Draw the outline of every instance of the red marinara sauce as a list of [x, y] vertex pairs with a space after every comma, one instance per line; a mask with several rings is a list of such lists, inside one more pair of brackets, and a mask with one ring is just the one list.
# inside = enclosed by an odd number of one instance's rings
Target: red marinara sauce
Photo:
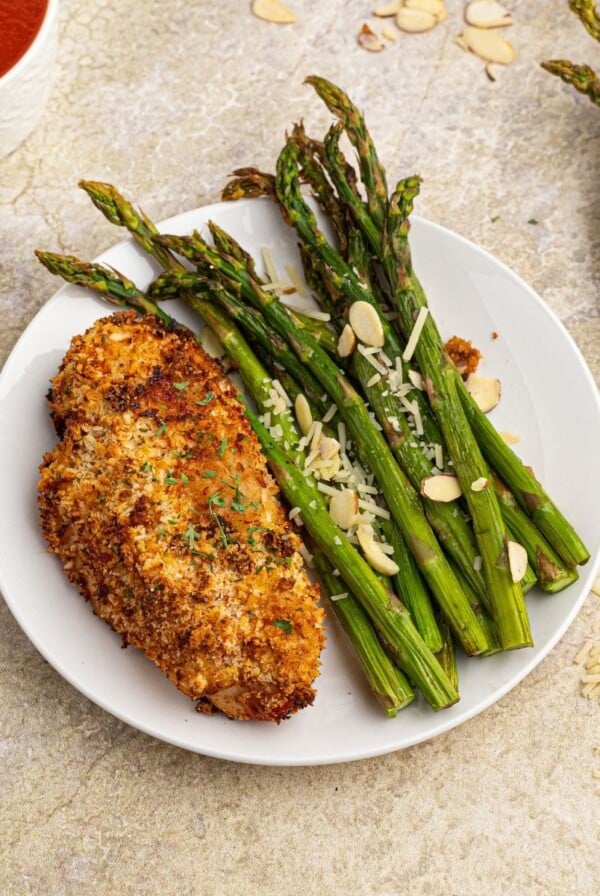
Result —
[[21, 58], [33, 42], [41, 27], [47, 8], [48, 0], [0, 0], [0, 77], [8, 72]]

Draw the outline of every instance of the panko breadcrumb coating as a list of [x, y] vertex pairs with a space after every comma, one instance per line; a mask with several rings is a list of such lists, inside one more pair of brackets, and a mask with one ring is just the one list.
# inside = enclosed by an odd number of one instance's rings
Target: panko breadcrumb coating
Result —
[[68, 577], [99, 615], [129, 644], [139, 648], [203, 711], [220, 710], [235, 719], [279, 720], [312, 703], [324, 638], [318, 588], [308, 580], [299, 551], [300, 543], [291, 526], [236, 391], [217, 362], [210, 358], [187, 329], [169, 332], [157, 318], [121, 312], [98, 321], [84, 335], [75, 337], [50, 388], [49, 407], [60, 441], [45, 457], [40, 469], [39, 504], [42, 530], [52, 552], [59, 556]]

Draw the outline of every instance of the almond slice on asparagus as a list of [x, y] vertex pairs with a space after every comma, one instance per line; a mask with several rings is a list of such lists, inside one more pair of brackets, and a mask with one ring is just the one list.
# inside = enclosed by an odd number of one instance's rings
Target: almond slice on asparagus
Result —
[[358, 526], [356, 534], [359, 544], [362, 549], [365, 558], [371, 567], [382, 574], [390, 576], [399, 572], [399, 568], [395, 561], [382, 550], [380, 545], [375, 540], [373, 526], [363, 523]]
[[509, 540], [507, 545], [508, 549], [508, 558], [511, 575], [513, 582], [517, 583], [521, 581], [526, 573], [528, 562], [528, 558], [526, 550], [521, 544]]
[[453, 474], [442, 473], [424, 478], [421, 483], [421, 494], [429, 498], [434, 501], [446, 503], [457, 499], [462, 493], [459, 481]]
[[336, 524], [346, 532], [356, 522], [359, 510], [359, 503], [358, 493], [352, 489], [343, 489], [332, 496], [329, 505], [329, 514]]
[[466, 379], [465, 384], [467, 389], [482, 412], [487, 413], [498, 405], [501, 395], [501, 384], [499, 380], [495, 378], [488, 378], [472, 373]]
[[337, 350], [340, 357], [343, 358], [349, 357], [355, 349], [356, 345], [356, 337], [354, 331], [350, 325], [346, 324], [342, 330], [340, 337], [338, 341]]
[[253, 0], [252, 7], [253, 14], [266, 21], [281, 24], [290, 24], [296, 22], [296, 17], [293, 11], [285, 6], [277, 0]]
[[323, 435], [319, 442], [319, 453], [322, 459], [326, 461], [330, 460], [340, 452], [340, 443], [335, 438]]
[[495, 31], [491, 29], [482, 29], [471, 26], [466, 26], [458, 41], [463, 46], [488, 63], [496, 63], [504, 65], [511, 64], [516, 57], [516, 51], [512, 45]]
[[349, 312], [349, 321], [353, 331], [357, 338], [363, 343], [368, 346], [381, 348], [384, 344], [384, 333], [382, 324], [378, 314], [373, 306], [367, 302], [359, 300], [352, 303]]
[[489, 486], [489, 482], [487, 478], [481, 477], [471, 483], [471, 490], [475, 492], [479, 492], [484, 490]]
[[296, 397], [294, 405], [296, 418], [301, 431], [304, 436], [306, 436], [310, 430], [313, 422], [310, 406], [305, 396], [301, 392]]
[[436, 17], [426, 10], [413, 8], [402, 6], [399, 10], [396, 16], [396, 24], [399, 29], [405, 32], [412, 33], [423, 33], [433, 28], [437, 23]]
[[500, 3], [495, 0], [473, 0], [465, 7], [465, 21], [470, 25], [483, 29], [490, 28], [505, 27], [513, 24], [514, 20], [509, 11]]

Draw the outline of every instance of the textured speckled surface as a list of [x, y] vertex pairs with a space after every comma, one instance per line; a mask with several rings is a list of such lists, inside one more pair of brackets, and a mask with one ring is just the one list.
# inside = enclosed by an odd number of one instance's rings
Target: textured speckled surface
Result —
[[[540, 59], [561, 56], [600, 65], [599, 51], [561, 0], [531, 0], [517, 8], [510, 37], [519, 52], [517, 63], [488, 82], [478, 61], [455, 45], [463, 4], [448, 0], [449, 20], [430, 34], [404, 37], [377, 56], [358, 49], [354, 37], [371, 6], [363, 1], [319, 3], [289, 0], [299, 17], [296, 26], [278, 27], [256, 20], [239, 0], [190, 4], [178, 0], [62, 1], [59, 59], [52, 96], [38, 130], [20, 149], [0, 162], [0, 361], [4, 360], [24, 327], [57, 286], [31, 256], [36, 246], [92, 257], [116, 241], [115, 230], [93, 211], [76, 185], [79, 177], [112, 180], [158, 219], [217, 199], [228, 170], [251, 162], [271, 169], [285, 128], [301, 115], [318, 132], [330, 120], [301, 81], [314, 71], [342, 84], [364, 110], [391, 179], [416, 171], [425, 179], [417, 211], [486, 247], [530, 283], [569, 328], [597, 380], [600, 374], [600, 111], [539, 68]], [[443, 737], [397, 754], [336, 767], [275, 769], [228, 764], [183, 752], [130, 729], [83, 698], [43, 661], [0, 602], [0, 891], [3, 896], [86, 896], [93, 893], [144, 896], [359, 894], [366, 896], [509, 894], [517, 896], [592, 896], [600, 884], [600, 703], [582, 698], [573, 655], [600, 617], [600, 600], [591, 594], [567, 634], [529, 677], [491, 709]]]

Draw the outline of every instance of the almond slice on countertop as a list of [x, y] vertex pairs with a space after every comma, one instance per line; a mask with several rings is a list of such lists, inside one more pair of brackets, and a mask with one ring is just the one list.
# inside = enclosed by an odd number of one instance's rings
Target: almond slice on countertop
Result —
[[310, 430], [313, 422], [312, 413], [307, 398], [300, 392], [296, 397], [294, 405], [296, 418], [301, 431], [304, 436], [306, 436]]
[[399, 568], [395, 561], [382, 550], [380, 545], [375, 540], [374, 531], [372, 525], [362, 523], [358, 526], [356, 534], [359, 544], [366, 560], [372, 568], [384, 575], [394, 575], [399, 572]]
[[461, 46], [465, 47], [486, 62], [507, 65], [513, 62], [516, 57], [516, 51], [512, 45], [495, 31], [491, 29], [482, 29], [471, 26], [466, 26], [458, 40]]
[[342, 529], [346, 532], [356, 522], [359, 511], [359, 500], [358, 493], [352, 489], [343, 489], [331, 497], [329, 505], [329, 513], [334, 522]]
[[421, 494], [426, 497], [434, 501], [441, 502], [449, 502], [458, 498], [462, 493], [459, 481], [454, 474], [442, 473], [424, 478], [421, 483]]
[[475, 492], [479, 492], [484, 490], [489, 486], [489, 482], [487, 478], [481, 477], [471, 483], [471, 490]]
[[437, 22], [437, 24], [445, 20], [448, 14], [445, 6], [443, 0], [404, 0], [403, 6], [406, 8], [419, 10], [433, 15]]
[[349, 322], [356, 337], [365, 345], [379, 348], [383, 347], [385, 339], [382, 323], [376, 310], [371, 304], [365, 301], [360, 300], [355, 302], [350, 306], [349, 315]]
[[253, 0], [252, 7], [253, 14], [266, 21], [281, 24], [290, 24], [296, 22], [296, 17], [293, 11], [289, 9], [277, 0]]
[[505, 27], [513, 24], [514, 20], [510, 12], [500, 3], [495, 0], [472, 0], [466, 5], [464, 16], [466, 22], [470, 25], [483, 29], [490, 28]]
[[395, 16], [399, 9], [401, 4], [401, 0], [395, 0], [395, 2], [391, 2], [378, 7], [373, 10], [373, 15], [377, 17], [390, 17]]
[[357, 37], [357, 41], [361, 47], [371, 52], [379, 52], [385, 49], [385, 45], [378, 34], [373, 31], [367, 23], [364, 23], [361, 28]]
[[508, 550], [508, 558], [512, 581], [516, 583], [520, 582], [523, 578], [526, 572], [528, 564], [528, 556], [526, 550], [521, 544], [509, 540], [507, 544]]
[[396, 15], [396, 24], [399, 29], [405, 32], [412, 33], [423, 33], [433, 28], [437, 23], [437, 18], [428, 11], [402, 6]]
[[350, 325], [351, 324], [346, 324], [342, 330], [341, 334], [338, 341], [337, 350], [340, 357], [345, 358], [350, 356], [356, 348], [356, 337], [354, 331]]
[[496, 378], [488, 378], [472, 373], [466, 378], [465, 385], [475, 402], [483, 413], [487, 413], [497, 406], [500, 400], [501, 394], [501, 382]]

